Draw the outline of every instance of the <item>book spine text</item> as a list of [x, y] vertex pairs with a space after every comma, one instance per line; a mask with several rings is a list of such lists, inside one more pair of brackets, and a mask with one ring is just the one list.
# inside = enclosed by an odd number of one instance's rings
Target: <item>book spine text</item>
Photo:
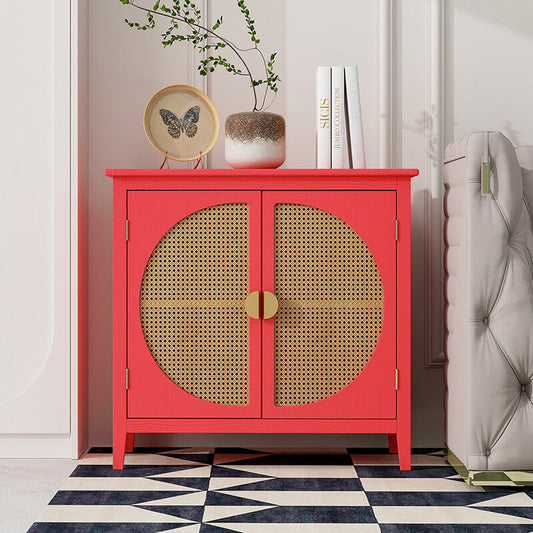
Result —
[[316, 168], [331, 168], [331, 71], [330, 67], [318, 66], [316, 74], [316, 104], [317, 116], [316, 157]]
[[344, 168], [344, 135], [343, 131], [344, 119], [344, 67], [333, 66], [331, 69], [331, 86], [332, 114], [331, 156], [332, 160], [331, 168]]

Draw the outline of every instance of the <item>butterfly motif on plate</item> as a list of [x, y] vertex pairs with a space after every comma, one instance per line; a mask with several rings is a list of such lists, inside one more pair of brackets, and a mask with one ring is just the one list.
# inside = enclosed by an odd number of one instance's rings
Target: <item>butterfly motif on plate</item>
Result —
[[178, 118], [174, 113], [166, 109], [160, 109], [159, 112], [165, 125], [168, 126], [168, 133], [174, 138], [178, 139], [183, 131], [188, 137], [194, 137], [198, 130], [197, 122], [198, 122], [200, 114], [200, 106], [194, 106], [187, 111], [182, 118]]

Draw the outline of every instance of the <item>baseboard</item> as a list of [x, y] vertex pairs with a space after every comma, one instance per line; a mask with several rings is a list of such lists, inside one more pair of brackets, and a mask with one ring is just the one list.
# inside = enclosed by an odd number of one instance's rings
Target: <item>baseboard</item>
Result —
[[533, 471], [469, 471], [466, 467], [453, 453], [446, 445], [444, 448], [444, 457], [449, 463], [465, 481], [468, 485], [475, 486], [533, 486]]
[[69, 434], [50, 435], [14, 434], [0, 435], [0, 458], [51, 458], [56, 459], [60, 458], [71, 459], [71, 438]]
[[85, 446], [83, 449], [78, 452], [78, 456], [77, 457], [73, 457], [73, 459], [81, 459], [86, 456], [90, 449], [89, 446]]

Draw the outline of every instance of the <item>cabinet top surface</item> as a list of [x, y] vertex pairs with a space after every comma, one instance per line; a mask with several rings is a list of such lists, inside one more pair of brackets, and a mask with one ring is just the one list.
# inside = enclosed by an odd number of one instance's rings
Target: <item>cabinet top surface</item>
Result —
[[273, 178], [299, 178], [316, 179], [332, 177], [348, 179], [381, 178], [385, 179], [396, 178], [411, 178], [419, 174], [418, 169], [290, 169], [285, 168], [281, 169], [106, 169], [105, 175], [112, 178], [141, 178], [145, 179], [178, 178], [208, 178], [260, 178], [264, 179]]

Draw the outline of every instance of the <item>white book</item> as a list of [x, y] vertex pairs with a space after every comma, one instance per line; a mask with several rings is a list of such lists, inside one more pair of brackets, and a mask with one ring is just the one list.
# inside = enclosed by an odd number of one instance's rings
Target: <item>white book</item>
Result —
[[345, 71], [346, 116], [346, 126], [347, 140], [349, 160], [349, 168], [366, 168], [361, 109], [358, 75], [357, 66], [346, 66]]
[[332, 117], [331, 140], [331, 168], [344, 168], [344, 124], [345, 120], [344, 113], [344, 67], [336, 66], [331, 67], [331, 95]]
[[319, 66], [316, 72], [316, 100], [317, 120], [316, 151], [316, 168], [331, 168], [331, 67]]

